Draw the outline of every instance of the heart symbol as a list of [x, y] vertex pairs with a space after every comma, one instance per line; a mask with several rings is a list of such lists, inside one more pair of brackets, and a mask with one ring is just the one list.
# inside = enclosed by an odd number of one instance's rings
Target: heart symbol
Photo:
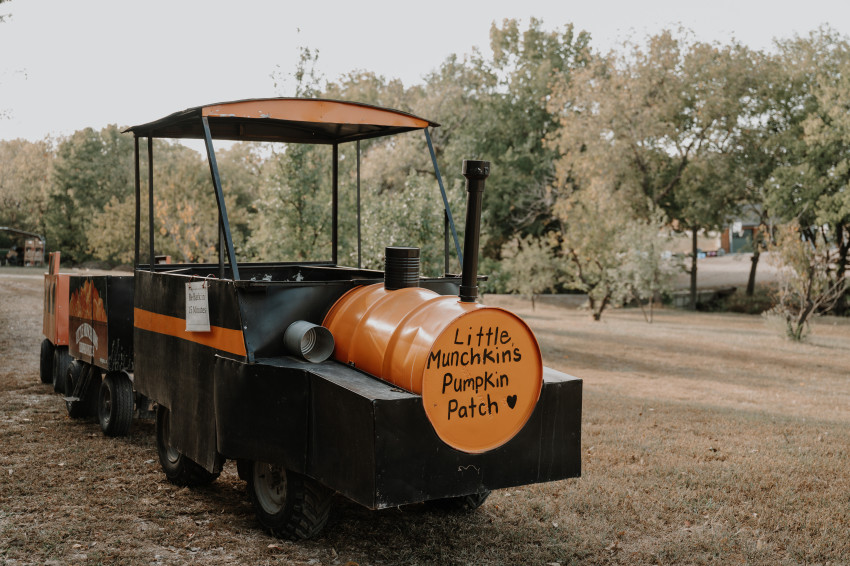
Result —
[[517, 397], [516, 395], [512, 395], [507, 397], [507, 403], [508, 405], [512, 410], [515, 406], [517, 401]]

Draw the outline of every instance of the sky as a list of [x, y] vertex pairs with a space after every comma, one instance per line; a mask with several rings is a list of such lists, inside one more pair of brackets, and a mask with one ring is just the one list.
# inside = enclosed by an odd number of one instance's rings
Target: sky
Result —
[[666, 28], [684, 27], [693, 31], [698, 40], [728, 42], [733, 38], [755, 49], [770, 49], [773, 39], [803, 35], [825, 23], [844, 34], [850, 34], [850, 3], [845, 0], [719, 0], [695, 2], [691, 0], [596, 1], [560, 0], [479, 0], [377, 1], [203, 0], [14, 0], [0, 5], [0, 14], [12, 14], [0, 27], [0, 139], [59, 137], [86, 127], [101, 128], [109, 124], [127, 126], [148, 122], [182, 109], [222, 101], [293, 94], [271, 78], [274, 73], [285, 75], [296, 67], [299, 46], [319, 50], [318, 69], [329, 80], [358, 69], [401, 80], [408, 86], [418, 83], [451, 54], [466, 55], [476, 47], [489, 54], [489, 29], [507, 18], [519, 19], [525, 28], [531, 17], [539, 18], [549, 31], [572, 22], [577, 30], [589, 31], [594, 49], [608, 51], [629, 38], [640, 39]]

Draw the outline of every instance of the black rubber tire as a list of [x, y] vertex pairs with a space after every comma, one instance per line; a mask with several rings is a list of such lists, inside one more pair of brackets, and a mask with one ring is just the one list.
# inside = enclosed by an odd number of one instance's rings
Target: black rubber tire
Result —
[[181, 453], [170, 444], [170, 411], [166, 407], [158, 405], [156, 415], [156, 431], [157, 451], [161, 466], [168, 480], [173, 484], [180, 486], [196, 487], [210, 484], [220, 476], [221, 465], [216, 466], [217, 472], [210, 472], [200, 465]]
[[54, 353], [55, 348], [49, 339], [45, 338], [41, 343], [40, 358], [40, 379], [43, 384], [53, 383], [54, 379], [53, 369]]
[[128, 375], [123, 372], [108, 372], [100, 387], [98, 398], [98, 417], [103, 433], [107, 436], [114, 437], [126, 435], [129, 431], [132, 423], [134, 411], [134, 397], [132, 383]]
[[[99, 368], [78, 360], [73, 360], [66, 371], [65, 390], [66, 397], [73, 397], [75, 393], [79, 394], [79, 400], [73, 401], [66, 401], [66, 408], [71, 418], [83, 418], [95, 416], [97, 412], [97, 405], [99, 389], [101, 384], [101, 372]], [[83, 391], [77, 392], [78, 383], [82, 383]]]
[[64, 393], [66, 377], [68, 367], [72, 360], [67, 346], [57, 346], [54, 350], [53, 366], [52, 371], [52, 380], [54, 391], [58, 393]]
[[478, 493], [462, 496], [433, 500], [427, 502], [427, 506], [433, 509], [448, 512], [470, 512], [479, 508], [486, 500], [489, 496], [491, 492], [487, 490], [481, 493]]
[[291, 540], [309, 539], [319, 534], [326, 524], [329, 516], [333, 492], [318, 482], [301, 474], [290, 471], [283, 467], [264, 463], [254, 462], [251, 466], [248, 482], [248, 491], [258, 520], [267, 531], [274, 536]]

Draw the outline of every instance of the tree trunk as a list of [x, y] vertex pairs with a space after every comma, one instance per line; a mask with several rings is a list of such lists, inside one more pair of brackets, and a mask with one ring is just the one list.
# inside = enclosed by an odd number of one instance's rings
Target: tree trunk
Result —
[[753, 254], [751, 260], [751, 264], [746, 291], [746, 295], [751, 298], [754, 294], [754, 290], [756, 278], [757, 267], [760, 255], [760, 245], [755, 242]]
[[807, 274], [806, 293], [804, 299], [804, 307], [798, 316], [794, 324], [793, 332], [791, 336], [795, 341], [801, 341], [806, 322], [809, 316], [813, 312], [815, 306], [812, 300], [812, 289], [814, 284], [815, 272], [815, 268], [812, 264]]
[[593, 321], [600, 321], [601, 319], [602, 313], [606, 307], [609, 301], [611, 296], [610, 292], [608, 292], [599, 303], [598, 311], [594, 310], [592, 313]]
[[[838, 224], [836, 232], [836, 242], [838, 249], [838, 254], [836, 274], [836, 282], [839, 283], [845, 279], [848, 256], [848, 252], [850, 252], [850, 236], [846, 227]], [[845, 317], [848, 313], [847, 295], [850, 290], [845, 290], [838, 299], [833, 309], [834, 314]]]
[[692, 227], [692, 259], [690, 273], [690, 310], [696, 310], [697, 298], [697, 244], [698, 242], [697, 237], [698, 227]]

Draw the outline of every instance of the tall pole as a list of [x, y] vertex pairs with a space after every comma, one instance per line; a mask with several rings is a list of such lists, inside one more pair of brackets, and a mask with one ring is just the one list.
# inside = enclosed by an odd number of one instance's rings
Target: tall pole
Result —
[[484, 161], [464, 160], [462, 171], [467, 180], [467, 204], [463, 259], [463, 269], [459, 294], [461, 302], [475, 302], [478, 295], [477, 276], [480, 228], [483, 194], [485, 187], [485, 181], [490, 173], [490, 162]]
[[338, 265], [338, 160], [338, 144], [334, 143], [332, 147], [332, 159], [333, 163], [332, 168], [332, 264]]
[[138, 268], [140, 252], [140, 164], [140, 155], [139, 140], [137, 136], [134, 136], [134, 148], [135, 168], [134, 166], [135, 180], [134, 186], [135, 192], [135, 236], [134, 269]]

